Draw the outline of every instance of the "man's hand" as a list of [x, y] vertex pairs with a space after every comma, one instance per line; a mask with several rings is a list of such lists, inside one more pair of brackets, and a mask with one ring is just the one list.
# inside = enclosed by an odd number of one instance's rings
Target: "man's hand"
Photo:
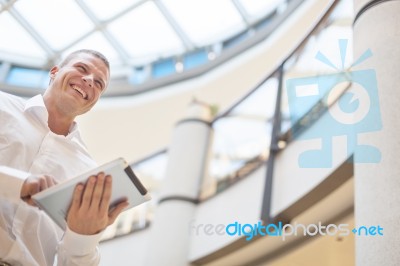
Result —
[[109, 225], [113, 223], [117, 217], [122, 211], [125, 208], [129, 205], [126, 200], [120, 203], [109, 212], [109, 206], [111, 197], [112, 185], [112, 176], [105, 176], [104, 173], [99, 173], [98, 175], [89, 177], [86, 185], [78, 184], [75, 189], [71, 205], [67, 217], [67, 223], [69, 228], [76, 233], [86, 235], [96, 234], [105, 229]]
[[36, 206], [36, 205], [30, 197], [39, 192], [57, 184], [57, 182], [54, 178], [47, 176], [31, 176], [25, 180], [22, 186], [20, 196], [23, 201], [32, 206]]

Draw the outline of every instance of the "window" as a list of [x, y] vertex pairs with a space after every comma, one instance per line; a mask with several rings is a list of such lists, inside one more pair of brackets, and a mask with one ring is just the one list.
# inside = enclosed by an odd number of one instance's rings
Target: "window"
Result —
[[200, 50], [189, 54], [186, 54], [183, 59], [184, 69], [190, 69], [203, 64], [207, 62], [208, 60], [208, 55], [206, 51], [204, 50]]
[[47, 87], [49, 80], [48, 72], [43, 70], [32, 69], [19, 67], [12, 67], [6, 79], [6, 82], [12, 85], [30, 87], [40, 87], [44, 88]]
[[175, 64], [175, 60], [171, 58], [172, 59], [165, 59], [167, 60], [157, 62], [153, 64], [152, 72], [152, 76], [155, 78], [158, 78], [166, 76], [171, 74], [176, 73]]

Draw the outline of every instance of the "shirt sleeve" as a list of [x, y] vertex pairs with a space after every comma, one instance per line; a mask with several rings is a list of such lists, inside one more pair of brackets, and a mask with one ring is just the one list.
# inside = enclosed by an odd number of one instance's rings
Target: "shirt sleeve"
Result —
[[18, 202], [22, 199], [20, 197], [21, 193], [21, 189], [24, 182], [31, 174], [26, 172], [21, 171], [16, 169], [4, 166], [0, 166], [0, 196], [13, 202]]
[[74, 232], [67, 227], [63, 238], [59, 244], [58, 248], [57, 261], [57, 266], [77, 266], [81, 265], [90, 266], [99, 265], [100, 259], [98, 244], [101, 238], [102, 232], [94, 235], [81, 235]]

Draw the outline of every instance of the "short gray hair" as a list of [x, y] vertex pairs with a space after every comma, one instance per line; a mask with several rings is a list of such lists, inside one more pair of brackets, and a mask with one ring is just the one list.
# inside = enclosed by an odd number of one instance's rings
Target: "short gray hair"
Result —
[[63, 60], [61, 62], [59, 66], [62, 67], [64, 66], [71, 60], [76, 56], [82, 53], [84, 53], [92, 55], [102, 60], [106, 66], [109, 71], [110, 69], [110, 65], [108, 59], [101, 53], [97, 51], [88, 49], [80, 49], [82, 50], [78, 50], [71, 53]]

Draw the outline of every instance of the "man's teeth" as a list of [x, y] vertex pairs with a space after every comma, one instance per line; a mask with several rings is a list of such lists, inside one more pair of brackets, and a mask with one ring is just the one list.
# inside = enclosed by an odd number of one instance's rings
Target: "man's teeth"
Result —
[[87, 95], [82, 89], [77, 86], [73, 85], [72, 88], [80, 93], [85, 100], [87, 96]]

